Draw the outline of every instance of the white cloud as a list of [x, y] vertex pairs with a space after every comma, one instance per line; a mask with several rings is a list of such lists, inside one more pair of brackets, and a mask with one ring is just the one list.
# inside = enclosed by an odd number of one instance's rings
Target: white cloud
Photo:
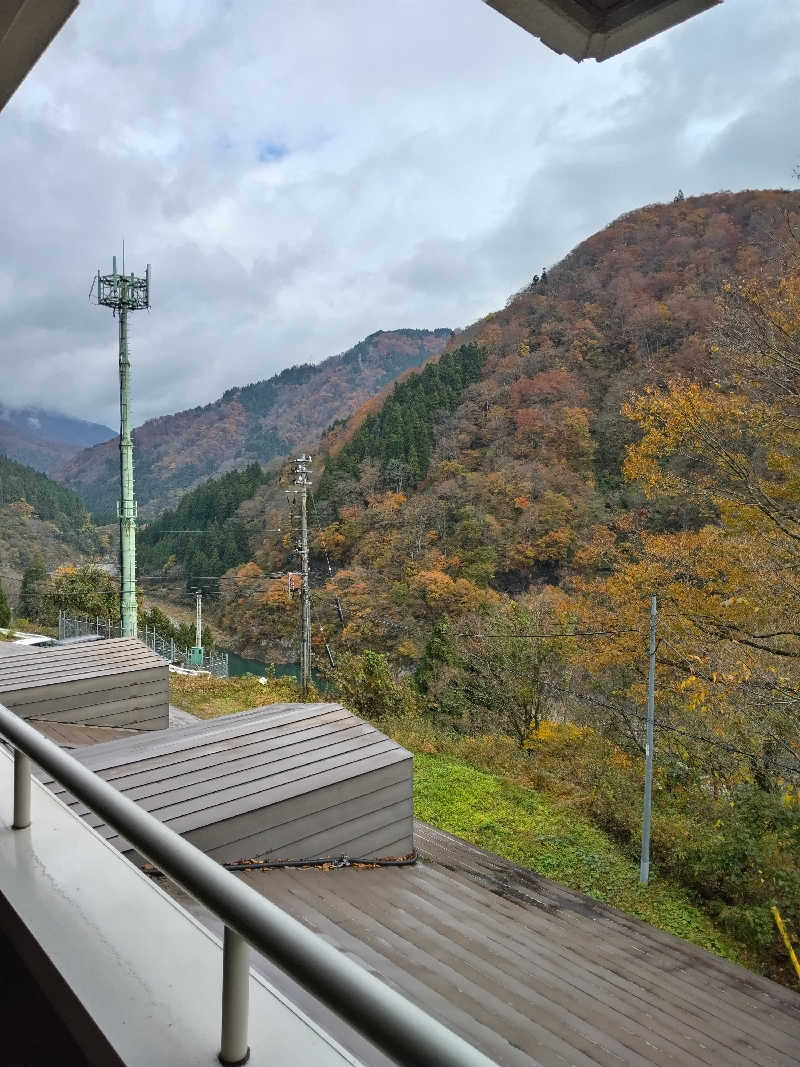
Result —
[[395, 5], [365, 5], [362, 0], [240, 0], [235, 4], [85, 0], [1, 116], [0, 231], [0, 367], [4, 403], [35, 403], [113, 425], [116, 420], [115, 331], [110, 314], [86, 303], [91, 276], [126, 241], [129, 268], [153, 264], [153, 312], [134, 315], [131, 331], [137, 420], [209, 401], [231, 386], [270, 375], [290, 363], [323, 359], [379, 327], [463, 325], [503, 304], [508, 294], [621, 212], [647, 202], [723, 188], [790, 185], [798, 80], [794, 61], [800, 9], [733, 0], [612, 61], [579, 65], [552, 52], [478, 0], [409, 0]]

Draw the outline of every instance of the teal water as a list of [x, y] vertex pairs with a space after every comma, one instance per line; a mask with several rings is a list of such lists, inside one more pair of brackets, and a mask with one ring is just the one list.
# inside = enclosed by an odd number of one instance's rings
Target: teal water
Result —
[[[270, 666], [260, 661], [242, 657], [235, 653], [228, 651], [229, 676], [236, 677], [251, 674], [261, 677], [267, 674]], [[284, 677], [289, 676], [299, 679], [299, 667], [295, 664], [272, 664], [276, 677]], [[312, 681], [318, 688], [322, 689], [326, 688], [324, 680], [318, 672], [312, 669]]]

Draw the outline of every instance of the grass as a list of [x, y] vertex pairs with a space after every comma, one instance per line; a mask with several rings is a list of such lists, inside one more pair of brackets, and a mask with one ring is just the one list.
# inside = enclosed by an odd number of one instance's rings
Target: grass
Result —
[[58, 630], [57, 626], [51, 626], [40, 622], [36, 622], [17, 616], [14, 620], [14, 630], [17, 634], [22, 633], [30, 633], [54, 638], [58, 638]]
[[265, 684], [260, 683], [257, 677], [250, 675], [225, 679], [202, 675], [198, 676], [170, 673], [170, 702], [202, 719], [207, 719], [273, 703], [294, 702], [302, 700], [296, 681], [290, 677], [267, 678]]
[[415, 814], [423, 820], [586, 895], [609, 904], [666, 931], [745, 966], [754, 965], [748, 950], [721, 932], [683, 889], [658, 878], [646, 887], [639, 883], [639, 870], [607, 835], [568, 806], [561, 806], [536, 791], [446, 757], [415, 752]]

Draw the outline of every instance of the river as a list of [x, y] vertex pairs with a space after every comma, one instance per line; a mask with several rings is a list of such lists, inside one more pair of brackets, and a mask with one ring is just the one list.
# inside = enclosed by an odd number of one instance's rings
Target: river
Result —
[[[228, 658], [229, 676], [236, 677], [251, 674], [258, 676], [265, 676], [269, 670], [269, 666], [261, 661], [245, 658], [233, 652], [228, 652]], [[276, 677], [290, 676], [299, 680], [299, 667], [295, 664], [272, 664]], [[312, 669], [311, 675], [313, 683], [321, 690], [326, 688], [326, 682], [319, 673]]]

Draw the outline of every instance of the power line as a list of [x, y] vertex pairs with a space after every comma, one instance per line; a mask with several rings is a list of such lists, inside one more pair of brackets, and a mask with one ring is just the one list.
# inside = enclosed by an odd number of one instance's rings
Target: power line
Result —
[[[758, 754], [705, 735], [699, 734], [678, 726], [654, 718], [654, 725], [656, 729], [679, 734], [693, 740], [715, 747], [723, 749], [732, 753], [755, 759], [759, 758]], [[583, 692], [572, 694], [577, 699], [594, 705], [608, 711], [643, 723], [647, 723], [647, 717], [633, 710], [627, 711], [609, 701], [599, 699], [591, 694]], [[757, 740], [766, 741], [775, 739], [762, 735], [754, 735]], [[554, 689], [563, 695], [562, 691], [554, 686], [548, 684], [548, 688]], [[797, 762], [800, 770], [800, 757]], [[784, 766], [782, 769], [791, 769]]]
[[509, 638], [518, 639], [568, 639], [577, 637], [614, 636], [631, 633], [643, 634], [642, 629], [630, 629], [614, 630], [580, 631], [565, 633], [498, 633], [492, 634], [453, 632], [453, 636], [488, 640]]
[[323, 551], [326, 561], [328, 576], [332, 578], [333, 574], [330, 558], [326, 547], [321, 540], [322, 532], [320, 524], [319, 514], [313, 493], [310, 493], [310, 496], [312, 507], [314, 514], [314, 521]]

